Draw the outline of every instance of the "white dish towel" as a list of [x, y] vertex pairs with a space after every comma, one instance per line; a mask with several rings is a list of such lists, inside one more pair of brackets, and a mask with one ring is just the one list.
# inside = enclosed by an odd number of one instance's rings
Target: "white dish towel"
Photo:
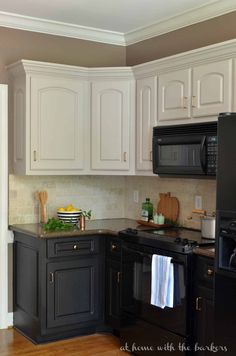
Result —
[[151, 284], [151, 304], [156, 306], [162, 308], [168, 307], [173, 308], [174, 304], [174, 267], [172, 262], [171, 264], [172, 257], [157, 255], [154, 254], [152, 257]]

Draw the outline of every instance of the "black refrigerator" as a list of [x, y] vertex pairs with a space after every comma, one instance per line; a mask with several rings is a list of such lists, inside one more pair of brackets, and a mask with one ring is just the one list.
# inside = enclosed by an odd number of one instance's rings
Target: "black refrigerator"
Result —
[[216, 250], [214, 299], [215, 305], [215, 338], [214, 343], [218, 350], [217, 355], [236, 356], [236, 113], [225, 113], [219, 115], [218, 126], [218, 157], [217, 180], [217, 197], [216, 208], [217, 212], [216, 233]]

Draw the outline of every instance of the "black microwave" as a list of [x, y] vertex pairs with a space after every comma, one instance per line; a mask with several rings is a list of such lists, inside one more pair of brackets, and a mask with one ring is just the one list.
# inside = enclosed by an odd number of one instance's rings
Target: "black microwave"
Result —
[[168, 126], [158, 126], [153, 128], [153, 173], [160, 175], [177, 176], [215, 176], [217, 168], [217, 122], [208, 122], [206, 123], [199, 123]]

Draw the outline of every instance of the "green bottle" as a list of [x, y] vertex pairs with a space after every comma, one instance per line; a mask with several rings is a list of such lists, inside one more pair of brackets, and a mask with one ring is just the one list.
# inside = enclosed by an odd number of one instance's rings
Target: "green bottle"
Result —
[[141, 218], [143, 221], [147, 221], [147, 222], [153, 218], [153, 205], [150, 201], [150, 198], [146, 198], [146, 201], [142, 203], [142, 211]]

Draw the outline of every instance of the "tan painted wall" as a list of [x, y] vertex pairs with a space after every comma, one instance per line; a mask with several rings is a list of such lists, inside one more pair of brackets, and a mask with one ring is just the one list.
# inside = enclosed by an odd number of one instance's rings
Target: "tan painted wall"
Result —
[[126, 63], [126, 51], [125, 47], [106, 44], [64, 37], [37, 33], [0, 27], [0, 83], [6, 82], [6, 76], [4, 70], [5, 65], [12, 63], [20, 59], [24, 59], [59, 63], [64, 64], [90, 67], [117, 66], [124, 66]]
[[126, 64], [130, 66], [150, 61], [164, 57], [191, 50], [212, 44], [221, 42], [232, 39], [236, 37], [236, 11], [231, 13], [187, 27], [165, 34], [153, 38], [128, 46], [126, 50]]

